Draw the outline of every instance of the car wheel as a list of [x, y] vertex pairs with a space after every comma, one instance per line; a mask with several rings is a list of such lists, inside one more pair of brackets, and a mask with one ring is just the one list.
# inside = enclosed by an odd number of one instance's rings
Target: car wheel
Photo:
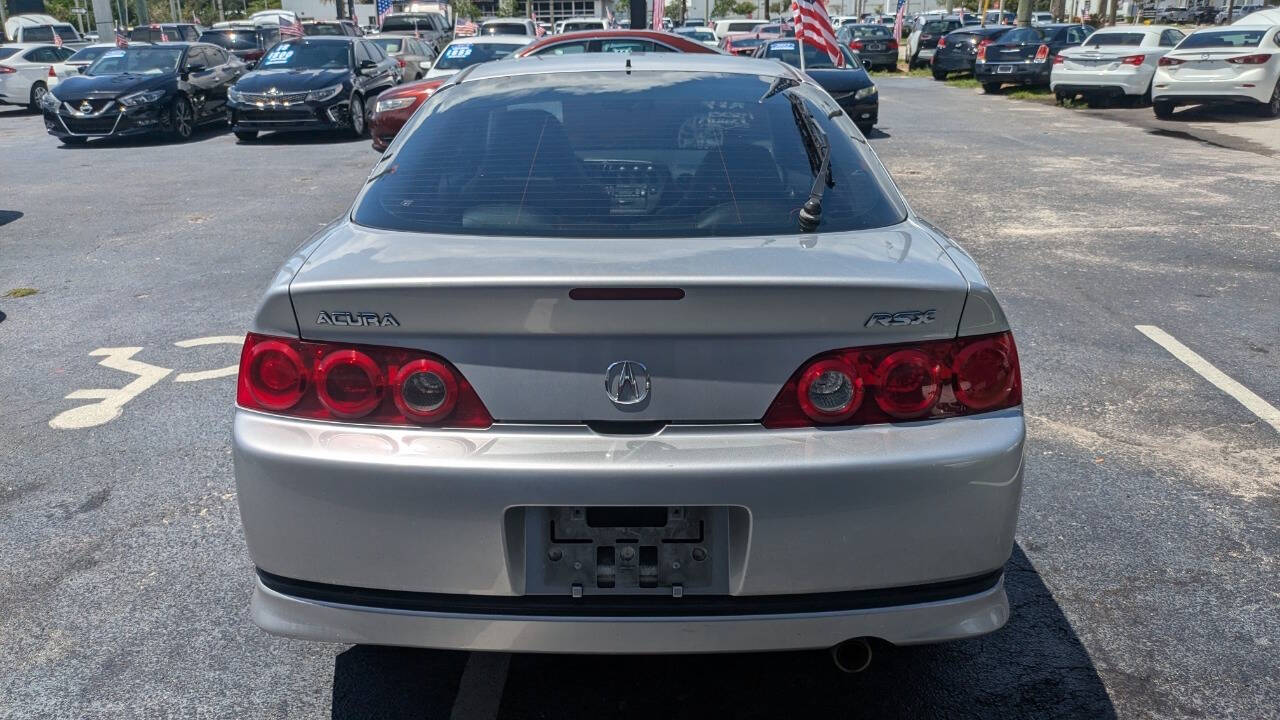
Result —
[[86, 144], [87, 138], [78, 136], [68, 136], [60, 138], [62, 144], [71, 146], [72, 145], [77, 146]]
[[234, 134], [238, 141], [247, 143], [255, 140], [258, 136], [258, 131], [234, 131]]
[[35, 82], [32, 87], [29, 100], [29, 109], [33, 112], [40, 112], [41, 108], [40, 103], [42, 99], [48, 92], [47, 86], [42, 82]]
[[362, 138], [366, 130], [366, 123], [364, 103], [363, 100], [359, 94], [353, 94], [349, 102], [350, 122], [350, 129], [352, 134], [357, 138]]
[[194, 129], [194, 112], [190, 102], [186, 97], [179, 96], [171, 106], [169, 116], [169, 129], [173, 136], [180, 141], [186, 141], [192, 136]]
[[865, 137], [869, 137], [872, 133], [874, 129], [874, 125], [867, 123], [857, 123], [857, 126], [862, 133]]
[[1001, 83], [997, 82], [983, 82], [982, 85], [983, 92], [987, 94], [995, 94], [999, 92], [1001, 88]]
[[1155, 116], [1160, 119], [1168, 119], [1172, 117], [1174, 111], [1174, 107], [1172, 103], [1165, 101], [1155, 101], [1152, 106]]
[[942, 81], [946, 79], [947, 75], [945, 71], [934, 69], [932, 73], [933, 78], [937, 81]]
[[1261, 117], [1270, 118], [1280, 116], [1280, 81], [1277, 81], [1277, 85], [1274, 89], [1269, 102], [1262, 105], [1258, 108], [1258, 113]]
[[1106, 103], [1104, 98], [1097, 96], [1086, 96], [1086, 104], [1089, 109], [1096, 109], [1105, 107]]

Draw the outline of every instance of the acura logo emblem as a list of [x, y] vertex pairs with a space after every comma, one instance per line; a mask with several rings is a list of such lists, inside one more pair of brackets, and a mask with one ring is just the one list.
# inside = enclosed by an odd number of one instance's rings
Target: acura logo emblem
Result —
[[643, 364], [633, 361], [620, 361], [612, 364], [606, 369], [605, 390], [610, 400], [619, 405], [632, 405], [640, 403], [646, 400], [650, 391], [650, 377], [647, 369]]

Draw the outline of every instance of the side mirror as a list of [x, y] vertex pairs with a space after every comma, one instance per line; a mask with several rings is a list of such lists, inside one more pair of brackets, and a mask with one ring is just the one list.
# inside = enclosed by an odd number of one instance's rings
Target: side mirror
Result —
[[432, 67], [432, 63], [429, 61], [420, 61], [419, 66], [423, 69], [429, 69]]
[[77, 72], [80, 74], [84, 74], [86, 71], [88, 66], [82, 65], [78, 66], [77, 67]]
[[362, 60], [359, 64], [359, 68], [361, 72], [365, 72], [377, 68], [378, 63], [372, 60]]

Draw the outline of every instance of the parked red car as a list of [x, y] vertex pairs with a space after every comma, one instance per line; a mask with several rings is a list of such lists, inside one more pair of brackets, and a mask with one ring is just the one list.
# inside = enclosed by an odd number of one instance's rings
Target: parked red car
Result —
[[752, 56], [764, 41], [754, 33], [742, 33], [740, 34], [728, 34], [721, 40], [720, 49], [729, 54], [748, 57]]
[[[535, 55], [592, 52], [654, 52], [661, 45], [661, 52], [713, 53], [717, 51], [701, 43], [671, 33], [647, 30], [594, 30], [550, 35], [534, 42], [514, 53], [512, 57], [525, 57]], [[375, 100], [369, 122], [373, 148], [380, 152], [385, 150], [401, 128], [422, 103], [448, 80], [448, 76], [401, 85], [382, 93]]]

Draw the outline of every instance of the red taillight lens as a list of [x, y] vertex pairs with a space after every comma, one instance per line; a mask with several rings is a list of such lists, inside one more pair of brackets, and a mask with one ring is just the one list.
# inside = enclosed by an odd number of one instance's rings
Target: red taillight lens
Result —
[[397, 56], [396, 61], [399, 67], [402, 68], [406, 67], [406, 63], [404, 59], [398, 57]]
[[887, 49], [891, 50], [895, 50], [895, 51], [899, 49], [899, 44], [897, 40], [892, 39], [887, 42]]
[[1238, 64], [1264, 64], [1271, 58], [1271, 54], [1255, 54], [1251, 55], [1235, 57], [1226, 59], [1227, 63]]
[[8, 66], [4, 65], [0, 65], [0, 74], [11, 74], [16, 72], [15, 68]]
[[938, 42], [936, 47], [939, 49], [942, 49], [946, 47], [946, 43], [945, 36], [941, 36], [943, 37], [939, 37]]
[[989, 40], [983, 40], [978, 44], [976, 59], [981, 61], [985, 61], [987, 48], [991, 41]]
[[494, 422], [475, 391], [457, 370], [442, 358], [421, 351], [377, 346], [308, 342], [290, 338], [277, 338], [250, 333], [246, 338], [241, 357], [237, 404], [244, 408], [320, 420], [359, 420], [365, 423], [401, 425], [413, 424], [449, 427], [486, 428]]
[[1061, 55], [1054, 55], [1052, 59], [1052, 64], [1057, 65], [1062, 64], [1066, 61], [1064, 59]]
[[1182, 64], [1186, 61], [1175, 58], [1171, 58], [1166, 56], [1160, 58], [1158, 62], [1158, 66], [1173, 66]]
[[863, 49], [864, 45], [862, 40], [858, 39], [859, 40], [853, 40], [849, 45], [850, 49], [855, 51], [859, 51]]
[[1035, 55], [1035, 61], [1041, 61], [1046, 60], [1049, 56], [1050, 49], [1049, 49], [1048, 45], [1043, 44], [1039, 46]]
[[1123, 57], [1120, 61], [1122, 64], [1126, 64], [1134, 66], [1141, 66], [1145, 60], [1145, 55], [1138, 54], [1140, 55], [1135, 55]]
[[984, 412], [1021, 405], [1022, 386], [1016, 347], [1010, 332], [999, 334], [917, 343], [839, 350], [823, 354], [803, 365], [784, 386], [760, 422], [767, 428], [807, 427], [821, 425], [855, 425], [917, 419], [936, 419]]

